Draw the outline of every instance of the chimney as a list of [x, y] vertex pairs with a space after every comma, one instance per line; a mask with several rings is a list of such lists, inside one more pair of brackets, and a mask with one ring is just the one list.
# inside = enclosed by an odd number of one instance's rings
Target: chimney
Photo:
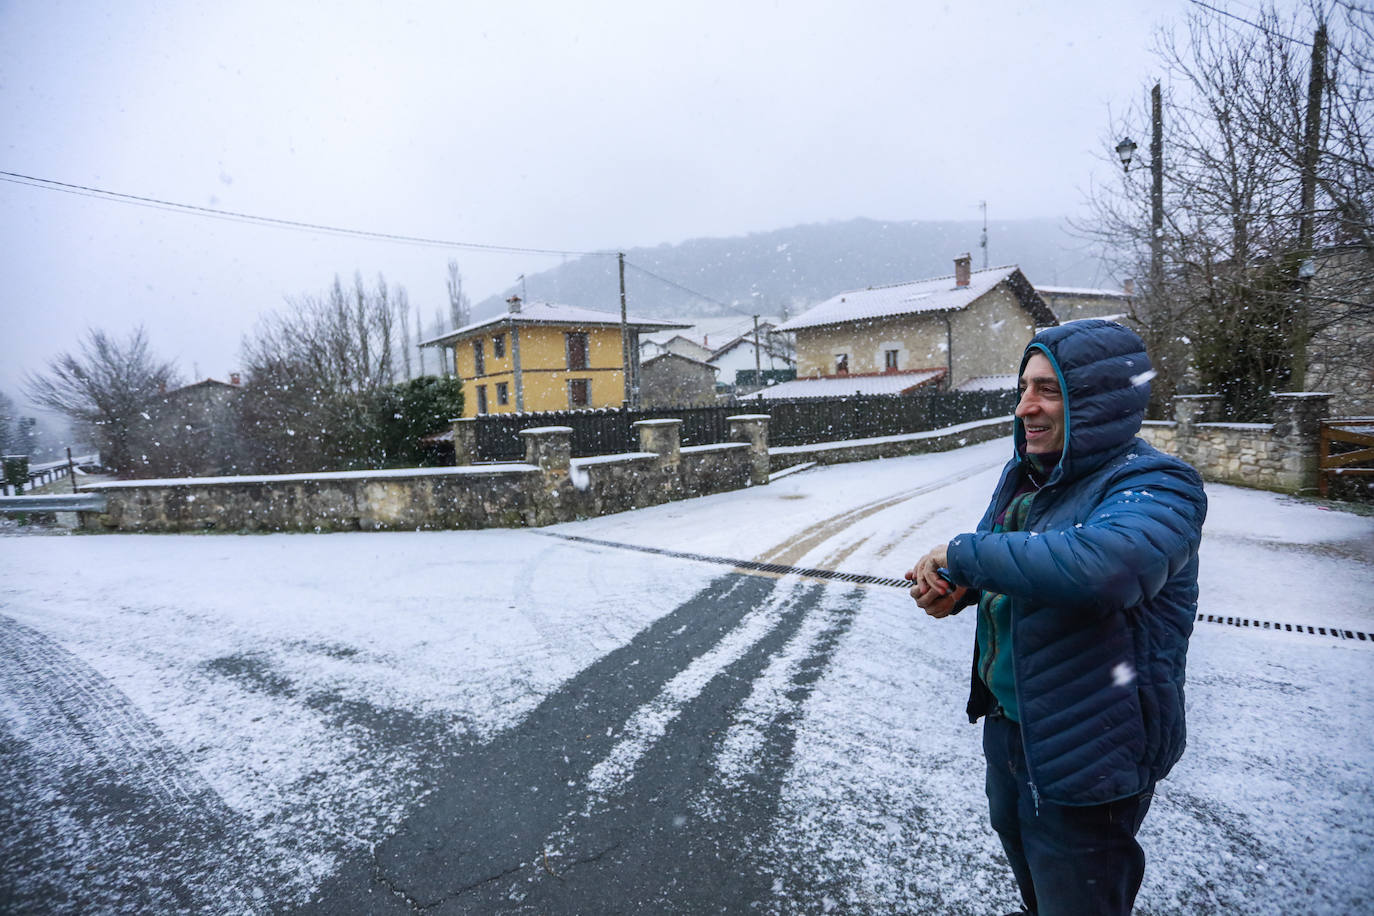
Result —
[[1134, 285], [1134, 278], [1126, 278], [1123, 282], [1123, 292], [1128, 296], [1134, 296], [1135, 292]]
[[508, 309], [511, 314], [517, 314], [521, 312], [522, 299], [518, 296], [512, 296], [506, 300], [508, 304]]
[[241, 375], [237, 372], [231, 372], [230, 375], [230, 384], [234, 386], [241, 386]]
[[971, 263], [971, 254], [965, 253], [954, 259], [955, 271], [955, 281], [956, 287], [967, 287], [970, 285]]

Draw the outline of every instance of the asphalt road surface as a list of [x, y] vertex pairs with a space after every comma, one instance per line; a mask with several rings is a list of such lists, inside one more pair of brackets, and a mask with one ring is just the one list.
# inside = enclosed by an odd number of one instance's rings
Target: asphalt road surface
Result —
[[[859, 596], [850, 590], [729, 572], [632, 639], [565, 683], [516, 726], [487, 743], [455, 744], [443, 722], [313, 694], [304, 701], [331, 709], [338, 727], [369, 730], [379, 744], [418, 748], [432, 762], [412, 810], [390, 836], [365, 856], [339, 849], [345, 863], [301, 911], [313, 913], [714, 913], [740, 902], [776, 898], [781, 878], [762, 851], [795, 743], [795, 716], [853, 618]], [[0, 616], [0, 693], [7, 708], [0, 740], [0, 843], [5, 853], [0, 875], [42, 874], [48, 879], [19, 888], [0, 876], [0, 908], [9, 913], [197, 910], [210, 898], [221, 911], [278, 909], [270, 888], [248, 878], [256, 872], [247, 829], [118, 691], [86, 665], [34, 630]], [[764, 757], [744, 779], [722, 779], [711, 762], [760, 672], [807, 621], [818, 632], [785, 689], [791, 705], [762, 726]], [[752, 613], [758, 620], [755, 639], [738, 648], [644, 750], [625, 779], [610, 784], [597, 774], [665, 687], [721, 644]], [[291, 693], [293, 686], [248, 657], [216, 659], [218, 672], [260, 690]], [[815, 894], [791, 881], [799, 900]]]

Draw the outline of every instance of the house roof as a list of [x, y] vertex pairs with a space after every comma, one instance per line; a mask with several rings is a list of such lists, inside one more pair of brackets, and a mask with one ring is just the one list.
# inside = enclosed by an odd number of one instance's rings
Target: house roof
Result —
[[241, 393], [243, 390], [242, 386], [220, 381], [212, 378], [206, 379], [160, 393], [157, 397], [171, 397], [202, 388], [222, 388]]
[[[616, 313], [551, 302], [536, 301], [524, 303], [519, 312], [504, 312], [421, 342], [420, 346], [444, 346], [494, 327], [505, 327], [512, 323], [519, 326], [549, 325], [583, 327], [620, 327], [620, 315]], [[627, 322], [632, 329], [643, 332], [687, 328], [691, 325], [678, 322], [629, 316]]]
[[967, 392], [972, 391], [990, 391], [1013, 390], [1017, 388], [1019, 380], [1015, 374], [1001, 375], [977, 376], [968, 379], [956, 387], [955, 390]]
[[750, 395], [770, 400], [785, 399], [839, 397], [855, 394], [870, 395], [899, 395], [924, 385], [933, 383], [944, 376], [946, 370], [942, 368], [910, 371], [800, 379], [766, 387]]
[[1054, 316], [1016, 265], [971, 271], [969, 285], [957, 286], [953, 275], [879, 287], [848, 291], [834, 296], [801, 315], [782, 324], [778, 330], [786, 331], [920, 313], [962, 310], [1003, 283], [1007, 283], [1025, 308], [1040, 323], [1055, 324]]
[[719, 368], [706, 361], [700, 360], [671, 351], [666, 351], [641, 362], [641, 366], [648, 366], [652, 364], [663, 360], [670, 359], [682, 360], [691, 364], [707, 368], [718, 373]]
[[[745, 335], [752, 337], [753, 329], [753, 317], [746, 315], [687, 317], [682, 320], [692, 323], [686, 329], [676, 333], [653, 332], [645, 335], [644, 340], [663, 344], [675, 336], [680, 336], [710, 350], [716, 350], [725, 344]], [[772, 316], [759, 316], [760, 335], [770, 326], [775, 327], [782, 319]]]
[[685, 356], [696, 353], [696, 358], [709, 358], [712, 353], [711, 349], [688, 337], [678, 333], [664, 339], [665, 334], [656, 334], [657, 340], [646, 340], [642, 342], [641, 349], [657, 348], [661, 353], [670, 352]]

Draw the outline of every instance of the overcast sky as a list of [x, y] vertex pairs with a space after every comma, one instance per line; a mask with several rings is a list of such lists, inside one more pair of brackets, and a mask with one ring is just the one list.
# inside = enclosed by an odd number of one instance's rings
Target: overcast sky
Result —
[[[923, 2], [413, 2], [87, 2], [0, 0], [0, 171], [199, 206], [326, 225], [492, 245], [573, 250], [614, 249], [752, 232], [829, 219], [976, 219], [984, 199], [993, 218], [1060, 217], [1076, 211], [1091, 180], [1115, 179], [1098, 157], [1111, 115], [1140, 100], [1158, 71], [1148, 52], [1153, 29], [1194, 9], [1187, 0]], [[558, 256], [499, 254], [395, 244], [257, 226], [45, 190], [6, 180], [0, 182], [4, 328], [0, 336], [0, 388], [18, 399], [20, 378], [94, 326], [122, 334], [142, 322], [159, 354], [176, 359], [184, 374], [224, 378], [238, 366], [239, 341], [262, 313], [358, 270], [403, 284], [429, 320], [445, 304], [445, 263], [458, 258], [474, 301], [559, 262]], [[1214, 4], [1245, 13], [1252, 4], [1215, 0]]]

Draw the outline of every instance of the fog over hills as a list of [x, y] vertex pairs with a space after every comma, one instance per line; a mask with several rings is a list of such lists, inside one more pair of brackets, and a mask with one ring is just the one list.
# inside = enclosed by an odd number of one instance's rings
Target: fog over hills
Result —
[[[698, 317], [733, 313], [794, 315], [840, 291], [952, 274], [954, 257], [969, 252], [975, 269], [982, 266], [980, 221], [882, 221], [860, 218], [792, 227], [731, 238], [705, 238], [626, 251], [626, 284], [629, 312], [648, 317]], [[1069, 234], [1061, 219], [1033, 219], [990, 222], [988, 265], [1018, 264], [1033, 284], [1120, 288], [1121, 278], [1106, 275], [1092, 247]], [[615, 257], [582, 257], [526, 278], [523, 292], [519, 284], [474, 305], [473, 319], [486, 318], [506, 308], [505, 298], [514, 295], [618, 312], [620, 299]]]

